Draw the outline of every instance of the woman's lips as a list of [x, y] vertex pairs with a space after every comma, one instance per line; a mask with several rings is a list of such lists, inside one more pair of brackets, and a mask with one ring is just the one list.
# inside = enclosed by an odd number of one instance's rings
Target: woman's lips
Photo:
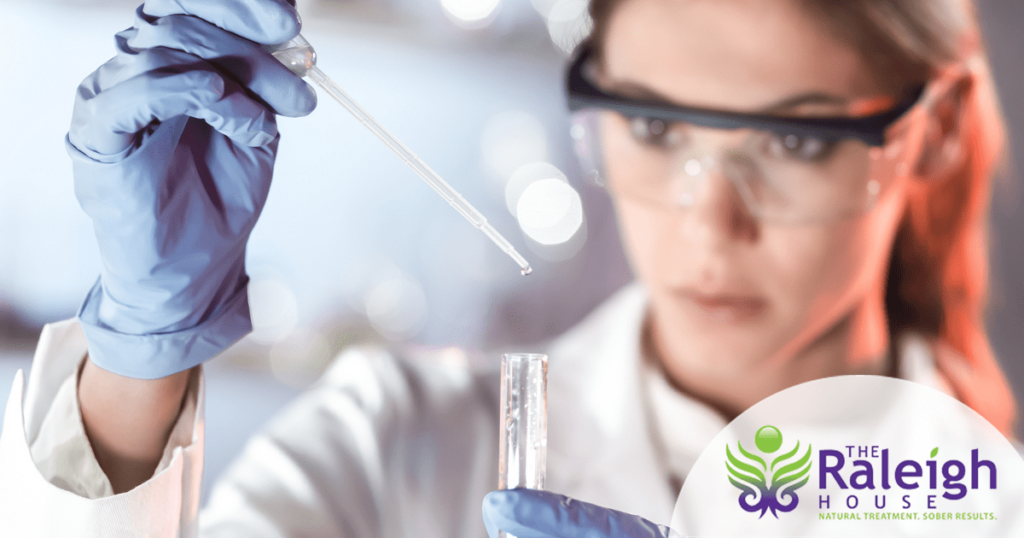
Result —
[[740, 295], [724, 294], [708, 294], [690, 290], [679, 293], [688, 310], [701, 318], [717, 322], [736, 323], [754, 320], [763, 314], [767, 308], [767, 302], [757, 297]]

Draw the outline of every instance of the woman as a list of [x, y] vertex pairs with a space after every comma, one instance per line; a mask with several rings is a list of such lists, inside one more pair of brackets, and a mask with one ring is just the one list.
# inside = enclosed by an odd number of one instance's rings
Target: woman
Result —
[[[764, 397], [807, 380], [846, 374], [895, 375], [927, 383], [956, 395], [1008, 434], [1015, 407], [980, 322], [986, 290], [985, 222], [991, 174], [1003, 144], [1002, 126], [971, 5], [957, 0], [832, 2], [825, 0], [592, 0], [593, 32], [570, 67], [570, 102], [587, 114], [638, 284], [627, 288], [551, 346], [548, 488], [596, 504], [564, 503], [558, 495], [516, 492], [489, 495], [483, 508], [491, 534], [500, 526], [521, 536], [571, 536], [588, 532], [650, 535], [662, 532], [646, 520], [667, 522], [680, 483], [703, 447], [727, 421]], [[304, 115], [315, 106], [315, 93], [256, 46], [287, 41], [299, 31], [294, 9], [273, 0], [152, 1], [139, 9], [135, 28], [118, 35], [119, 55], [82, 83], [68, 140], [80, 201], [95, 223], [105, 269], [76, 320], [50, 326], [43, 333], [26, 396], [25, 439], [18, 433], [18, 383], [9, 404], [0, 462], [21, 495], [3, 500], [7, 525], [78, 535], [194, 535], [307, 536], [480, 536], [479, 502], [494, 483], [496, 375], [400, 357], [379, 349], [352, 349], [341, 356], [320, 382], [256, 438], [216, 489], [197, 524], [202, 444], [202, 380], [199, 365], [248, 332], [244, 244], [266, 198], [277, 142], [275, 115]], [[56, 507], [67, 518], [43, 520]]]

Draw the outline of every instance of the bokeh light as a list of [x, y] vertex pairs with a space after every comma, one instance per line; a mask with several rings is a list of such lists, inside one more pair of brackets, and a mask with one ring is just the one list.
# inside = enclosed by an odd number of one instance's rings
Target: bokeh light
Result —
[[517, 216], [518, 204], [522, 195], [531, 184], [537, 181], [545, 179], [558, 179], [568, 184], [568, 179], [564, 173], [552, 164], [545, 162], [536, 162], [522, 166], [511, 175], [506, 183], [505, 190], [505, 199], [507, 207], [513, 216]]
[[559, 0], [531, 0], [531, 4], [538, 13], [543, 16], [545, 20], [546, 20], [552, 8], [557, 4]]
[[465, 369], [469, 367], [469, 361], [465, 350], [458, 347], [448, 347], [437, 352], [436, 359], [437, 364], [450, 368], [461, 369]]
[[387, 278], [372, 286], [366, 296], [365, 303], [366, 316], [376, 331], [389, 340], [399, 341], [407, 340], [415, 336], [425, 325], [427, 317], [427, 304], [425, 295], [421, 287], [415, 282], [407, 278]]
[[253, 330], [250, 336], [252, 340], [260, 344], [269, 345], [282, 341], [294, 330], [298, 322], [298, 305], [294, 294], [286, 283], [277, 279], [254, 279], [248, 285], [248, 296]]
[[500, 3], [500, 0], [441, 0], [441, 4], [446, 14], [457, 23], [464, 26], [474, 27], [483, 26], [487, 24], [495, 13]]
[[546, 18], [549, 33], [554, 44], [565, 53], [569, 54], [575, 49], [576, 45], [590, 34], [593, 24], [588, 12], [589, 0], [558, 0], [549, 8]]
[[566, 182], [557, 178], [548, 178], [533, 182], [524, 190], [518, 201], [516, 214], [520, 227], [531, 239], [543, 245], [554, 245], [566, 242], [573, 237], [583, 224], [582, 202], [578, 193]]
[[481, 151], [484, 164], [500, 178], [504, 180], [522, 166], [529, 163], [546, 160], [548, 153], [547, 135], [543, 124], [531, 114], [519, 111], [510, 111], [497, 114], [490, 119], [485, 126], [481, 136]]

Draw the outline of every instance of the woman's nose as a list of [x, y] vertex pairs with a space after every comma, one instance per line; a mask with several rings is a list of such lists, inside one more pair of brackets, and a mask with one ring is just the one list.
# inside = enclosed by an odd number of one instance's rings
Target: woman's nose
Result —
[[755, 242], [759, 232], [759, 222], [748, 208], [736, 184], [727, 175], [719, 158], [709, 157], [683, 159], [675, 165], [673, 183], [678, 186], [678, 192], [672, 193], [682, 208], [680, 231], [691, 244], [703, 244], [711, 246], [740, 241]]

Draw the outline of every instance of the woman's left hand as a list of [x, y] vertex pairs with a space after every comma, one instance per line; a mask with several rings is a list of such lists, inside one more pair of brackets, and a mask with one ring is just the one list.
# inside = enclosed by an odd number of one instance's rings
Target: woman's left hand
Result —
[[494, 491], [485, 496], [482, 509], [484, 522], [490, 538], [498, 538], [499, 529], [518, 538], [668, 538], [675, 535], [669, 528], [656, 524], [638, 516], [600, 507], [551, 492], [521, 489]]

